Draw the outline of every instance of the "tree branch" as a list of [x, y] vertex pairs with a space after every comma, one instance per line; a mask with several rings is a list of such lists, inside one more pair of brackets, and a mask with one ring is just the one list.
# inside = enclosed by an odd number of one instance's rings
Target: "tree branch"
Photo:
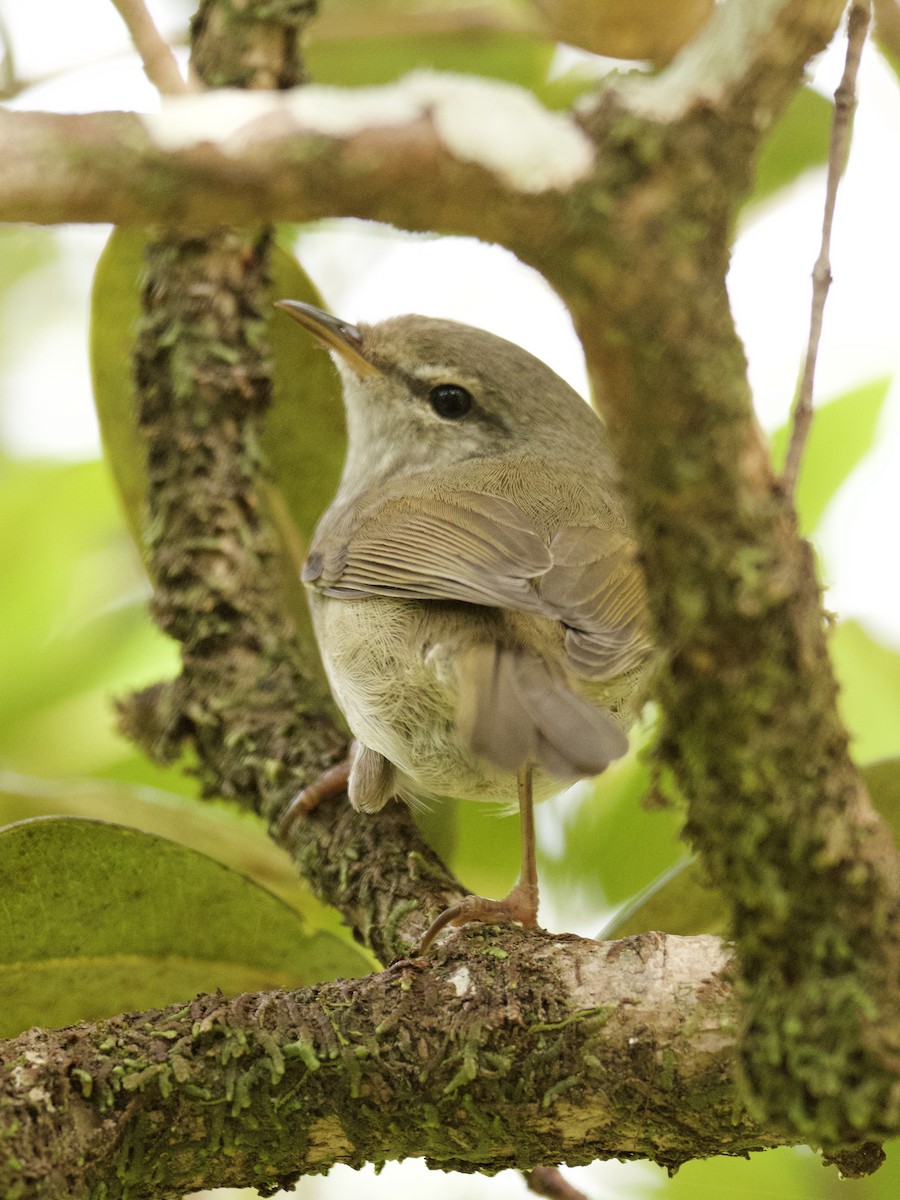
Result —
[[108, 1200], [180, 1194], [197, 1188], [249, 1184], [269, 1190], [341, 1161], [351, 1165], [424, 1156], [436, 1167], [469, 1171], [564, 1161], [572, 1165], [609, 1157], [648, 1156], [670, 1168], [695, 1155], [739, 1153], [780, 1143], [734, 1103], [734, 1029], [739, 1018], [728, 981], [729, 959], [718, 939], [651, 935], [608, 944], [509, 929], [499, 938], [485, 927], [473, 927], [436, 952], [428, 971], [407, 964], [365, 979], [232, 1000], [202, 996], [190, 1004], [60, 1031], [30, 1031], [3, 1046], [0, 1098], [6, 1154], [0, 1169], [0, 1194], [24, 1182], [27, 1195], [87, 1197], [103, 1182]]
[[[6, 166], [0, 177], [0, 220], [51, 223], [62, 221], [108, 221], [125, 225], [159, 221], [175, 227], [354, 215], [420, 229], [479, 230], [497, 240], [559, 211], [559, 203], [546, 203], [550, 189], [567, 187], [588, 174], [593, 154], [589, 142], [570, 119], [546, 112], [509, 85], [462, 80], [458, 88], [444, 77], [417, 76], [407, 83], [355, 94], [311, 86], [294, 93], [213, 93], [170, 99], [154, 117], [115, 113], [74, 116], [0, 111], [0, 145]], [[480, 108], [494, 109], [496, 95], [515, 98], [500, 137], [522, 148], [509, 160], [491, 157], [491, 148], [463, 140]], [[538, 112], [535, 140], [521, 124], [520, 98], [531, 116]], [[461, 134], [452, 131], [456, 94], [462, 98]], [[482, 210], [470, 203], [473, 192], [489, 201]], [[548, 141], [557, 147], [547, 163], [543, 161]], [[441, 127], [442, 112], [451, 132]]]
[[810, 548], [798, 537], [792, 505], [773, 476], [767, 448], [754, 420], [743, 352], [732, 322], [725, 285], [731, 229], [750, 182], [751, 149], [840, 15], [840, 5], [761, 5], [746, 17], [759, 33], [753, 12], [764, 9], [790, 19], [740, 78], [720, 109], [709, 106], [735, 78], [724, 65], [713, 88], [683, 98], [674, 121], [661, 118], [660, 96], [675, 99], [662, 83], [627, 80], [609, 90], [590, 121], [601, 165], [620, 147], [618, 174], [608, 172], [610, 226], [600, 230], [590, 253], [552, 252], [541, 265], [570, 304], [620, 463], [642, 552], [660, 644], [668, 649], [656, 684], [664, 718], [657, 759], [689, 798], [688, 830], [714, 883], [731, 900], [738, 953], [738, 990], [747, 1011], [740, 1062], [754, 1111], [775, 1127], [832, 1145], [852, 1141], [855, 1130], [886, 1131], [900, 1114], [900, 867], [889, 829], [875, 813], [848, 752], [848, 738], [837, 709], [819, 590]]

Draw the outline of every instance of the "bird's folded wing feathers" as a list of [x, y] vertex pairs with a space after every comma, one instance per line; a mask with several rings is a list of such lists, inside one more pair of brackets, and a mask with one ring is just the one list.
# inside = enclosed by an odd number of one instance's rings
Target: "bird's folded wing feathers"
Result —
[[495, 607], [512, 607], [540, 613], [543, 607], [530, 582], [551, 566], [550, 551], [525, 513], [513, 503], [496, 496], [462, 491], [446, 496], [420, 495], [390, 499], [363, 520], [344, 542], [340, 526], [313, 549], [303, 572], [303, 579], [324, 594], [345, 598], [377, 595], [401, 598], [455, 600]]
[[547, 610], [551, 611], [567, 626], [566, 649], [571, 664], [577, 672], [587, 678], [609, 678], [623, 673], [638, 664], [649, 653], [651, 646], [646, 620], [644, 582], [634, 559], [634, 546], [627, 534], [586, 526], [566, 526], [557, 532], [550, 544], [552, 565], [539, 581], [538, 590]]
[[497, 496], [471, 491], [457, 491], [449, 494], [391, 498], [349, 530], [341, 521], [316, 542], [304, 568], [302, 579], [322, 594], [342, 598], [381, 596], [411, 599], [455, 600], [492, 607], [511, 608], [558, 620], [566, 626], [566, 648], [573, 670], [587, 678], [609, 678], [638, 665], [650, 648], [644, 625], [644, 584], [634, 560], [633, 544], [626, 533], [594, 526], [565, 526], [547, 543], [530, 518], [517, 504]]

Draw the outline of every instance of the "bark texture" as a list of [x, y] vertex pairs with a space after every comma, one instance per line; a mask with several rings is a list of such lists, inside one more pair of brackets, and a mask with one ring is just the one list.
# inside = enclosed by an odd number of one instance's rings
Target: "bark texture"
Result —
[[649, 1157], [671, 1168], [696, 1154], [741, 1153], [779, 1142], [734, 1105], [734, 1040], [737, 1014], [728, 980], [730, 962], [718, 939], [652, 935], [606, 944], [531, 932], [473, 927], [437, 953], [427, 968], [403, 962], [381, 974], [289, 993], [199, 998], [187, 1005], [59, 1031], [31, 1031], [4, 1046], [0, 1101], [14, 1120], [7, 1145], [20, 1169], [0, 1166], [0, 1194], [57, 1197], [141, 1197], [177, 1196], [202, 1186], [254, 1185], [265, 1193], [341, 1161], [352, 1166], [423, 1155], [438, 1169], [493, 1171], [559, 1161], [577, 1165], [605, 1157]]

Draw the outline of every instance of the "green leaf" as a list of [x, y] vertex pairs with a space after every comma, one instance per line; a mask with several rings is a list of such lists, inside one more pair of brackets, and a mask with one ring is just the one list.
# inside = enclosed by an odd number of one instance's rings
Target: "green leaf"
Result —
[[142, 508], [147, 488], [145, 460], [137, 429], [132, 372], [132, 354], [140, 312], [139, 285], [148, 237], [144, 230], [114, 229], [98, 259], [91, 292], [89, 347], [92, 382], [104, 453], [129, 531], [136, 546], [143, 551], [142, 528]]
[[[283, 551], [279, 585], [304, 637], [312, 638], [307, 607], [298, 575], [312, 531], [336, 491], [344, 456], [346, 437], [338, 377], [328, 356], [284, 314], [271, 307], [266, 334], [273, 360], [273, 402], [262, 433], [262, 444], [271, 468], [272, 481], [265, 495], [270, 514], [281, 535]], [[143, 513], [147, 484], [144, 450], [136, 423], [131, 363], [139, 312], [139, 281], [149, 235], [143, 230], [114, 229], [96, 267], [91, 299], [90, 354], [95, 401], [104, 449], [130, 534], [146, 561], [143, 539]], [[271, 299], [291, 298], [322, 306], [322, 299], [293, 256], [279, 245], [273, 248], [271, 264]]]
[[[624, 937], [652, 930], [682, 935], [711, 934], [728, 935], [728, 905], [721, 893], [706, 882], [703, 868], [693, 856], [686, 855], [673, 867], [663, 872], [646, 888], [623, 907], [598, 935], [602, 939]], [[862, 774], [874, 805], [890, 826], [896, 840], [900, 845], [900, 757], [874, 762], [862, 768]]]
[[860, 1180], [846, 1180], [840, 1177], [834, 1167], [824, 1167], [820, 1155], [806, 1147], [780, 1147], [749, 1155], [746, 1159], [723, 1156], [684, 1163], [673, 1178], [651, 1182], [655, 1185], [635, 1194], [655, 1200], [804, 1200], [894, 1200], [900, 1192], [900, 1140], [892, 1139], [883, 1144], [887, 1157], [885, 1163], [872, 1175]]
[[[314, 925], [321, 928], [320, 912], [332, 915], [332, 910], [322, 910], [300, 883], [290, 859], [267, 834], [265, 821], [231, 804], [209, 800], [199, 803], [194, 797], [154, 786], [142, 786], [110, 779], [87, 778], [77, 779], [47, 778], [0, 769], [0, 827], [31, 818], [56, 815], [87, 818], [116, 823], [127, 813], [129, 827], [176, 842], [208, 855], [262, 885], [305, 915], [314, 914]], [[180, 771], [172, 770], [174, 784], [188, 780], [196, 791], [196, 783]]]
[[[751, 1155], [745, 1160], [721, 1156], [717, 1158], [684, 1164], [676, 1176], [668, 1180], [662, 1194], [666, 1200], [713, 1200], [757, 1197], [761, 1200], [823, 1200], [844, 1195], [843, 1187], [849, 1187], [847, 1195], [855, 1200], [863, 1200], [865, 1194], [857, 1191], [858, 1184], [839, 1184], [836, 1174], [831, 1180], [825, 1172], [820, 1158], [807, 1149], [782, 1147]], [[836, 1190], [829, 1190], [833, 1181]]]
[[519, 820], [514, 810], [507, 811], [495, 804], [481, 804], [449, 798], [440, 799], [414, 810], [414, 818], [425, 839], [470, 890], [485, 896], [503, 896], [510, 890], [516, 880], [521, 858]]
[[875, 807], [890, 825], [896, 841], [900, 844], [900, 756], [873, 762], [862, 767], [862, 773], [872, 801]]
[[728, 932], [728, 905], [723, 895], [705, 882], [702, 867], [690, 856], [686, 856], [662, 873], [622, 908], [600, 931], [601, 940], [612, 937], [629, 937], [633, 934], [645, 934], [649, 930], [659, 930], [665, 934], [717, 934], [723, 938]]
[[439, 33], [398, 35], [312, 41], [307, 48], [307, 65], [316, 83], [347, 87], [384, 85], [410, 72], [426, 69], [499, 79], [542, 93], [545, 87], [555, 47], [550, 41], [542, 42], [529, 35], [511, 32], [466, 29]]
[[900, 654], [880, 644], [855, 621], [842, 621], [830, 637], [830, 652], [836, 675], [841, 687], [839, 707], [852, 736], [852, 751], [856, 760], [863, 763], [900, 754]]
[[[267, 334], [273, 360], [273, 403], [263, 430], [262, 444], [271, 466], [274, 481], [300, 539], [306, 544], [337, 488], [345, 456], [346, 434], [340, 382], [329, 355], [285, 313], [272, 309]], [[272, 254], [271, 300], [289, 298], [323, 307], [325, 303], [294, 256], [277, 247]]]
[[[796, 503], [803, 534], [808, 535], [817, 528], [828, 505], [841, 485], [872, 447], [880, 414], [890, 385], [890, 379], [877, 379], [822, 405], [815, 411], [798, 482]], [[783, 463], [789, 439], [790, 425], [785, 425], [773, 434], [771, 440], [773, 460], [779, 465]]]
[[0, 674], [0, 757], [21, 770], [40, 773], [98, 771], [131, 752], [112, 730], [109, 697], [111, 690], [141, 683], [173, 672], [177, 658], [172, 643], [152, 627], [141, 602], [147, 585], [122, 528], [105, 470], [100, 463], [46, 464], [11, 462], [0, 477], [0, 560], [4, 565], [4, 585], [0, 590], [0, 625], [4, 638], [4, 669]]
[[0, 1036], [11, 1036], [30, 1025], [57, 1026], [125, 1011], [159, 1006], [219, 988], [227, 995], [276, 987], [291, 987], [368, 972], [370, 965], [360, 952], [328, 934], [313, 932], [295, 911], [255, 884], [207, 856], [134, 829], [76, 818], [46, 818], [18, 823], [0, 831], [0, 876], [4, 881], [4, 903], [0, 917]]
[[664, 871], [617, 913], [598, 934], [599, 939], [621, 938], [653, 930], [679, 935], [716, 934], [722, 936], [727, 935], [729, 915], [728, 905], [720, 892], [704, 883], [703, 869], [693, 857], [686, 854], [673, 866]]
[[828, 157], [833, 113], [833, 103], [808, 86], [795, 95], [784, 114], [775, 125], [764, 144], [758, 161], [755, 187], [747, 205], [757, 204], [796, 179], [805, 171], [825, 163]]
[[642, 802], [651, 787], [649, 767], [633, 755], [611, 767], [595, 781], [580, 786], [563, 803], [561, 852], [553, 858], [545, 852], [542, 858], [542, 876], [568, 906], [580, 913], [619, 903], [635, 895], [660, 872], [667, 869], [686, 852], [680, 836], [684, 816], [675, 808], [647, 808]]

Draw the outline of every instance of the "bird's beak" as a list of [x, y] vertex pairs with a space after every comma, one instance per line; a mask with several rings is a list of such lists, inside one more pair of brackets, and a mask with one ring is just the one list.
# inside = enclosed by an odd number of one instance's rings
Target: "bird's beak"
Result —
[[362, 350], [363, 339], [360, 331], [356, 326], [342, 321], [307, 303], [289, 299], [276, 301], [274, 306], [281, 309], [314, 335], [322, 346], [337, 353], [361, 376], [380, 374], [376, 367], [364, 357]]

